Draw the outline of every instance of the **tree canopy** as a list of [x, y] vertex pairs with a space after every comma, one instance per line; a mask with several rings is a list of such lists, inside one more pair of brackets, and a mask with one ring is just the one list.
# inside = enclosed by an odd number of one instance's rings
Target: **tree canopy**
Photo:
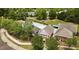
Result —
[[57, 50], [58, 48], [58, 44], [57, 40], [51, 37], [52, 38], [48, 38], [46, 41], [46, 45], [48, 50]]
[[39, 8], [41, 9], [36, 9], [36, 15], [37, 19], [42, 20], [46, 20], [47, 16], [46, 11], [47, 10], [43, 9]]
[[32, 40], [32, 45], [35, 50], [42, 50], [43, 48], [43, 38], [41, 36], [37, 35], [35, 35]]

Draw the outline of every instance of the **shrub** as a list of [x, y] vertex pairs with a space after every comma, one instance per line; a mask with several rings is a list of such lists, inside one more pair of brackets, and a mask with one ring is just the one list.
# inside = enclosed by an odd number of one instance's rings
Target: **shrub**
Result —
[[61, 20], [65, 20], [68, 15], [67, 12], [60, 12], [62, 13], [58, 13], [57, 18]]
[[43, 38], [41, 36], [35, 35], [32, 40], [32, 45], [35, 50], [42, 50], [43, 48]]
[[77, 44], [77, 40], [74, 38], [70, 38], [72, 39], [68, 39], [67, 38], [66, 43], [69, 47], [74, 46], [78, 45]]
[[57, 40], [53, 38], [48, 38], [50, 39], [47, 39], [46, 43], [48, 51], [49, 50], [57, 50], [58, 48], [58, 44]]
[[41, 20], [45, 20], [47, 17], [46, 10], [44, 9], [36, 9], [36, 15], [37, 19]]
[[49, 19], [55, 19], [56, 17], [56, 11], [55, 11], [52, 9], [50, 9], [49, 14]]

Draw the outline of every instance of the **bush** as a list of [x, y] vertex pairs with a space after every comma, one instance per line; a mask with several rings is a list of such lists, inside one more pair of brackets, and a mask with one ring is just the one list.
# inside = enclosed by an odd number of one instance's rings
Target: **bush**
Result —
[[72, 21], [76, 18], [72, 15], [69, 15], [71, 16], [66, 17], [65, 21], [68, 22], [74, 22]]
[[56, 11], [55, 11], [52, 9], [50, 9], [49, 14], [49, 19], [55, 19], [56, 17]]
[[17, 8], [19, 9], [15, 8], [11, 8], [13, 9], [9, 9], [8, 19], [9, 17], [9, 19], [20, 20], [25, 20], [28, 15], [27, 12], [27, 10], [25, 9]]
[[65, 20], [68, 15], [67, 12], [60, 12], [62, 13], [58, 13], [57, 18], [61, 20]]
[[46, 10], [44, 9], [36, 9], [36, 15], [37, 19], [41, 20], [45, 20], [47, 17]]
[[10, 19], [1, 19], [1, 23], [2, 23], [0, 27], [3, 28], [4, 28], [12, 35], [19, 39], [26, 40], [27, 40], [31, 39], [32, 35], [32, 25], [30, 24], [24, 24], [24, 27], [22, 27], [22, 24]]
[[[23, 27], [22, 24], [16, 23], [15, 23], [11, 25], [11, 31], [14, 36], [22, 40], [27, 41], [31, 39], [32, 35], [32, 25], [30, 24], [23, 24]], [[16, 28], [13, 28], [14, 27]]]
[[9, 19], [1, 19], [1, 27], [6, 29], [9, 30], [10, 29], [10, 25], [15, 22], [11, 19], [7, 20]]
[[48, 38], [50, 39], [47, 39], [46, 43], [48, 51], [49, 50], [57, 50], [58, 48], [58, 44], [57, 40], [53, 38]]
[[43, 48], [43, 38], [41, 36], [35, 35], [32, 40], [32, 45], [35, 50], [42, 50]]
[[69, 47], [74, 46], [78, 45], [77, 44], [77, 40], [74, 38], [70, 38], [72, 39], [68, 39], [67, 38], [66, 43]]

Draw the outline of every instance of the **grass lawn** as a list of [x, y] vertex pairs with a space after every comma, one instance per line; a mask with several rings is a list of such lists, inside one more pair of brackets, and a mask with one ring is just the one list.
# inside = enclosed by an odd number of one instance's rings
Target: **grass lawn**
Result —
[[44, 23], [47, 24], [56, 24], [63, 23], [67, 23], [61, 20], [55, 19], [52, 20], [45, 20]]
[[20, 46], [26, 49], [31, 50], [33, 49], [32, 45], [22, 45]]
[[52, 24], [56, 24], [63, 23], [67, 23], [61, 20], [56, 19], [50, 20], [40, 20], [34, 19], [30, 19], [31, 21], [36, 22], [43, 24], [47, 24], [45, 25]]

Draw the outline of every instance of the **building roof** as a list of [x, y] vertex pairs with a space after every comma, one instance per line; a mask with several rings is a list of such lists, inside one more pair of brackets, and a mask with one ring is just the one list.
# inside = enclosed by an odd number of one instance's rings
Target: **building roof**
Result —
[[73, 33], [71, 31], [66, 28], [61, 28], [53, 35], [55, 36], [59, 36], [69, 38], [73, 38]]
[[[76, 33], [77, 31], [77, 26], [75, 24], [71, 23], [60, 24], [51, 26], [52, 25], [44, 25], [39, 23], [33, 22], [33, 24], [32, 25], [40, 29], [40, 30], [37, 30], [36, 33], [38, 31], [38, 35], [39, 34], [47, 36], [51, 36], [53, 33], [53, 38], [55, 36], [59, 36], [69, 38], [73, 38], [73, 33]], [[54, 27], [58, 27], [59, 28], [54, 28]]]
[[67, 23], [63, 24], [59, 24], [59, 27], [62, 28], [66, 28], [74, 33], [77, 33], [77, 25], [76, 25], [72, 23]]
[[40, 29], [44, 29], [46, 26], [46, 25], [35, 22], [33, 22], [32, 25]]
[[43, 29], [38, 32], [38, 34], [49, 36], [51, 36], [53, 34], [54, 28], [53, 27], [48, 25], [49, 26], [47, 26]]

